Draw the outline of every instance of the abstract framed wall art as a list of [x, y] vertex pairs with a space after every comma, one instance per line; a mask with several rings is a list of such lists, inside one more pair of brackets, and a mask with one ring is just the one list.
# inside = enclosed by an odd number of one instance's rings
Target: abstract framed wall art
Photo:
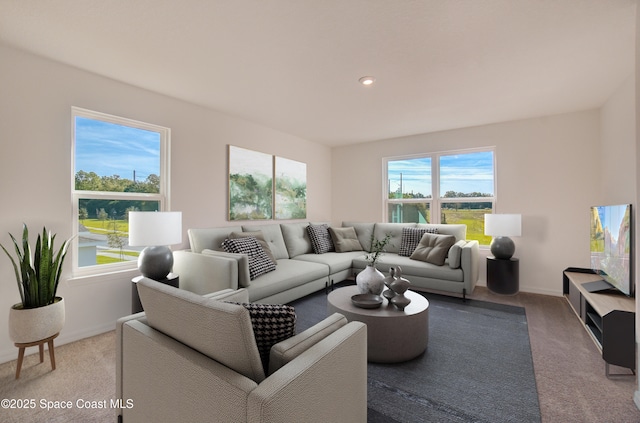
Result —
[[228, 162], [229, 170], [229, 220], [267, 220], [273, 218], [273, 164], [274, 160], [272, 155], [241, 148], [230, 145]]
[[274, 199], [276, 219], [302, 219], [306, 218], [306, 193], [307, 189], [306, 176], [306, 163], [296, 161], [280, 157], [275, 157], [275, 192]]

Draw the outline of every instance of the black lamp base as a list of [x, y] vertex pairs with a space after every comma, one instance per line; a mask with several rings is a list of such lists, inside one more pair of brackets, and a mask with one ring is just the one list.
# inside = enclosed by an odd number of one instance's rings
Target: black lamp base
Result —
[[150, 279], [157, 280], [164, 280], [172, 270], [174, 262], [172, 252], [168, 246], [153, 246], [144, 248], [138, 258], [138, 267], [142, 275]]
[[504, 236], [497, 236], [499, 237], [494, 237], [490, 245], [490, 250], [494, 257], [500, 259], [510, 259], [515, 252], [515, 245], [513, 241], [508, 237]]

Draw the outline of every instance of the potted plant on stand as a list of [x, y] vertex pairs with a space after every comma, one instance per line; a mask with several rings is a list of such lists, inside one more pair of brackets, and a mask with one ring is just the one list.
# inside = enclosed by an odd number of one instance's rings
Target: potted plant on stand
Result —
[[16, 259], [10, 254], [4, 246], [0, 245], [12, 262], [21, 299], [21, 303], [16, 304], [11, 307], [9, 317], [9, 332], [11, 340], [17, 344], [27, 344], [46, 339], [55, 335], [61, 330], [65, 322], [64, 299], [56, 296], [64, 261], [70, 240], [65, 240], [57, 252], [54, 247], [55, 235], [43, 228], [42, 236], [38, 235], [32, 257], [32, 249], [29, 243], [28, 225], [24, 224], [21, 243], [10, 233], [15, 249]]
[[385, 287], [384, 282], [385, 277], [375, 266], [378, 261], [384, 252], [390, 240], [391, 237], [388, 233], [383, 240], [376, 239], [372, 233], [371, 240], [371, 246], [370, 251], [365, 257], [368, 263], [367, 267], [361, 272], [356, 275], [356, 284], [361, 294], [371, 294], [380, 295]]

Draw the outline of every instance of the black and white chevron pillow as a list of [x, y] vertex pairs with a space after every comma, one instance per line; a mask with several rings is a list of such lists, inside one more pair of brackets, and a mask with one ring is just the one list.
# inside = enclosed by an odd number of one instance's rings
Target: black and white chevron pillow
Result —
[[251, 319], [255, 339], [265, 372], [268, 374], [268, 364], [271, 347], [276, 344], [295, 335], [295, 330], [296, 316], [294, 307], [286, 305], [249, 303], [233, 303], [242, 305], [249, 311]]
[[250, 279], [251, 280], [276, 269], [276, 264], [271, 260], [255, 237], [243, 237], [245, 238], [227, 239], [221, 245], [226, 252], [242, 254], [247, 254], [248, 256]]
[[309, 225], [307, 228], [307, 232], [311, 241], [312, 246], [314, 253], [318, 254], [322, 254], [328, 252], [335, 251], [335, 247], [332, 239], [330, 235], [328, 226], [326, 223], [321, 225]]

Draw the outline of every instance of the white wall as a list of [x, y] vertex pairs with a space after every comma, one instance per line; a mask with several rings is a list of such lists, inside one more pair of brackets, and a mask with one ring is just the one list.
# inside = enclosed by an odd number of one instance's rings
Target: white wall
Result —
[[[634, 244], [635, 256], [632, 263], [635, 267], [633, 276], [637, 287], [639, 262], [638, 225], [639, 217], [638, 202], [639, 191], [638, 172], [639, 152], [637, 147], [640, 133], [635, 127], [640, 124], [636, 117], [636, 110], [640, 110], [640, 97], [636, 92], [638, 77], [634, 74], [616, 91], [601, 109], [601, 144], [600, 155], [603, 166], [601, 177], [601, 204], [619, 204], [632, 203], [632, 209], [635, 240]], [[636, 404], [640, 405], [640, 394], [636, 391], [634, 398]], [[638, 309], [635, 316], [638, 321]]]
[[[602, 140], [600, 154], [603, 165], [602, 180], [602, 204], [617, 204], [632, 203], [632, 208], [635, 240], [634, 244], [635, 256], [632, 263], [635, 267], [633, 276], [637, 287], [639, 263], [639, 237], [638, 218], [639, 214], [638, 201], [640, 183], [638, 179], [639, 152], [637, 146], [640, 141], [640, 122], [637, 118], [637, 110], [640, 110], [640, 96], [637, 92], [637, 83], [640, 69], [637, 65], [636, 71], [611, 97], [601, 109], [601, 136]], [[634, 402], [640, 407], [640, 394], [637, 390], [634, 395]], [[638, 310], [636, 310], [636, 327], [638, 327]]]
[[[426, 134], [333, 149], [333, 216], [337, 225], [342, 220], [369, 221], [381, 221], [383, 215], [382, 204], [383, 189], [382, 162], [383, 157], [491, 146], [496, 146], [497, 186], [498, 201], [495, 210], [500, 213], [523, 213], [523, 236], [515, 239], [516, 255], [520, 260], [520, 287], [522, 291], [556, 295], [562, 295], [562, 271], [569, 266], [584, 267], [588, 265], [588, 233], [589, 223], [588, 208], [599, 196], [599, 173], [597, 163], [600, 151], [600, 111], [592, 110], [583, 112]], [[486, 272], [485, 261], [481, 260], [480, 284], [484, 284]]]
[[[329, 148], [240, 119], [140, 89], [21, 52], [0, 46], [0, 150], [0, 243], [9, 246], [9, 232], [19, 235], [23, 221], [35, 232], [45, 226], [59, 234], [58, 239], [70, 237], [72, 229], [71, 179], [71, 105], [170, 127], [172, 131], [171, 167], [172, 209], [183, 211], [184, 243], [179, 247], [187, 247], [186, 228], [226, 225], [227, 211], [227, 145], [231, 144], [308, 163], [308, 220], [327, 221], [331, 219], [331, 152]], [[134, 271], [95, 278], [68, 281], [70, 268], [66, 265], [66, 271], [58, 293], [65, 297], [67, 322], [56, 343], [60, 344], [113, 329], [117, 318], [130, 313], [131, 277], [138, 274]], [[17, 350], [9, 340], [7, 325], [8, 311], [11, 305], [20, 301], [10, 261], [0, 253], [0, 363], [17, 358]]]
[[634, 207], [637, 190], [636, 179], [636, 140], [635, 75], [631, 75], [625, 82], [611, 97], [601, 109], [601, 130], [600, 163], [602, 164], [601, 183], [600, 189], [602, 194], [600, 204], [621, 204], [632, 203]]

